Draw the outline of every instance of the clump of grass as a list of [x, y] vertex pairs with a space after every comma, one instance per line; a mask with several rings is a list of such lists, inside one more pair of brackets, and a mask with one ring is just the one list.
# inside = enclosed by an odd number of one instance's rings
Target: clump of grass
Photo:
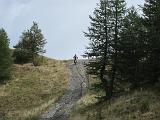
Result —
[[45, 60], [44, 56], [35, 56], [33, 59], [33, 65], [36, 66], [40, 66], [44, 64], [46, 59]]
[[33, 120], [31, 119], [36, 118], [43, 112], [45, 112], [49, 106], [55, 103], [59, 98], [59, 97], [63, 95], [67, 87], [68, 80], [69, 76], [68, 71], [64, 62], [50, 59], [46, 58], [44, 65], [35, 67], [32, 64], [16, 65], [13, 66], [13, 74], [12, 78], [9, 82], [4, 85], [0, 85], [0, 112], [4, 114], [4, 118], [18, 120]]

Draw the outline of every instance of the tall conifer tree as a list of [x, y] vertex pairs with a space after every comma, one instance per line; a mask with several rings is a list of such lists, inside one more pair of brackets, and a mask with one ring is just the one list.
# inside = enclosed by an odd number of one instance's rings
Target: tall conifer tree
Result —
[[147, 47], [148, 47], [147, 54], [148, 52], [147, 57], [148, 75], [151, 83], [153, 83], [157, 82], [160, 76], [160, 0], [145, 0], [145, 4], [143, 9], [144, 17], [144, 24], [147, 29]]
[[134, 7], [130, 7], [132, 8], [128, 9], [128, 12], [124, 20], [124, 26], [121, 32], [120, 31], [120, 36], [121, 40], [119, 46], [120, 53], [118, 58], [120, 62], [120, 66], [122, 74], [123, 79], [128, 82], [131, 83], [131, 87], [134, 88], [138, 87], [144, 80], [144, 70], [143, 66], [145, 62], [144, 59], [146, 56], [146, 43], [145, 39], [146, 41], [145, 27], [143, 26], [141, 17], [138, 14], [135, 8]]
[[88, 33], [85, 32], [85, 36], [89, 38], [90, 42], [89, 46], [87, 49], [86, 55], [93, 58], [92, 61], [89, 62], [88, 67], [89, 74], [91, 74], [98, 75], [102, 83], [107, 95], [107, 81], [104, 79], [103, 78], [106, 73], [106, 67], [108, 63], [108, 57], [107, 59], [108, 54], [109, 46], [108, 47], [110, 40], [110, 13], [111, 15], [110, 6], [110, 2], [107, 0], [100, 0], [100, 2], [97, 6], [94, 11], [94, 16], [89, 16], [89, 17], [91, 21], [90, 23], [91, 25], [88, 29]]
[[115, 81], [119, 75], [118, 70], [119, 72], [118, 67], [119, 65], [118, 60], [118, 56], [119, 52], [118, 47], [120, 40], [120, 31], [121, 31], [123, 27], [123, 23], [126, 11], [126, 4], [124, 0], [112, 0], [111, 3], [111, 7], [110, 7], [112, 15], [111, 16], [111, 24], [112, 22], [111, 27], [112, 31], [111, 32], [112, 36], [111, 41], [111, 45], [110, 43], [111, 48], [110, 52], [112, 64], [111, 63], [112, 68], [111, 79], [109, 87], [108, 96], [108, 98], [111, 98], [113, 93], [114, 85]]
[[10, 77], [11, 65], [12, 62], [11, 57], [11, 52], [9, 48], [9, 39], [7, 35], [7, 34], [4, 29], [0, 29], [0, 81], [4, 79], [8, 79]]

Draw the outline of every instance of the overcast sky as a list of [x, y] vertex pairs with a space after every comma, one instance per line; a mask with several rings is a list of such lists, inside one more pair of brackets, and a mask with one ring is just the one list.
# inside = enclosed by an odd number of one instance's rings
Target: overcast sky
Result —
[[[94, 9], [99, 0], [0, 0], [0, 28], [4, 28], [7, 32], [10, 39], [10, 46], [16, 45], [19, 40], [19, 38], [24, 30], [29, 29], [31, 26], [33, 21], [36, 21], [39, 25], [40, 29], [41, 28], [44, 35], [47, 40], [47, 43], [45, 49], [46, 49], [46, 53], [45, 55], [52, 58], [61, 59], [67, 59], [72, 58], [72, 57], [75, 53], [79, 56], [83, 54], [85, 50], [85, 46], [89, 45], [88, 44], [88, 40], [83, 36], [83, 31], [87, 31], [87, 27], [89, 26], [90, 19], [89, 21], [88, 15], [92, 15]], [[144, 1], [145, 0], [127, 0], [127, 6], [131, 6], [132, 5], [136, 6], [139, 5], [143, 5]]]

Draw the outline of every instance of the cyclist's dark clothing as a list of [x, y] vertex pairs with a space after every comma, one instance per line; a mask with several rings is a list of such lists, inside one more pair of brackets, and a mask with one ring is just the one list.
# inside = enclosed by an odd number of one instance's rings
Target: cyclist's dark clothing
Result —
[[78, 56], [77, 58], [76, 53], [74, 57], [73, 56], [74, 60], [75, 65], [77, 62]]

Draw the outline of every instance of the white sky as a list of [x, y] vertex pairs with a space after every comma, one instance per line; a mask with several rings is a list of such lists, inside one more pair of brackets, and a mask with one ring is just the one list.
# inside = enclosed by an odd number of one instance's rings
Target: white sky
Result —
[[[4, 28], [7, 32], [11, 42], [10, 46], [16, 45], [23, 31], [31, 27], [33, 21], [39, 22], [38, 23], [44, 35], [47, 40], [47, 43], [45, 49], [47, 50], [45, 55], [52, 58], [61, 59], [67, 59], [72, 58], [72, 57], [75, 53], [79, 56], [83, 54], [85, 50], [85, 46], [88, 46], [88, 40], [84, 36], [82, 31], [86, 31], [90, 21], [88, 17], [90, 15], [92, 15], [94, 9], [99, 1], [100, 0], [0, 0], [0, 28]], [[128, 6], [134, 5], [135, 6], [139, 5], [143, 5], [144, 1], [145, 0], [126, 0]]]

